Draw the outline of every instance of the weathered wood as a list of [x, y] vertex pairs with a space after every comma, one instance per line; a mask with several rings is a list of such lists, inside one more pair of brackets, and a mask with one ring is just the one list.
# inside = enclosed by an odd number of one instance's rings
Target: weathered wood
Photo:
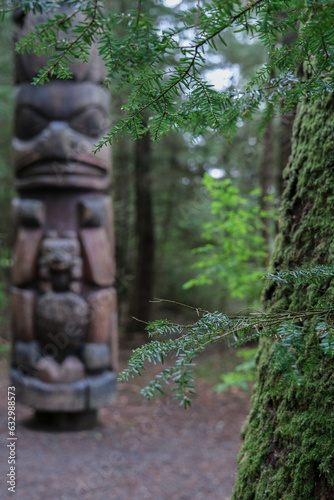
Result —
[[34, 377], [24, 375], [19, 371], [15, 369], [11, 369], [10, 375], [13, 385], [15, 385], [17, 398], [20, 402], [37, 410], [57, 412], [57, 411], [72, 412], [98, 409], [111, 404], [115, 399], [116, 376], [114, 372], [106, 371], [99, 375], [91, 376], [86, 376], [85, 379], [72, 383], [46, 383]]
[[24, 375], [17, 370], [12, 369], [10, 374], [12, 383], [16, 388], [16, 392], [17, 400], [26, 405], [32, 407], [37, 410], [52, 411], [80, 411], [88, 409], [88, 385], [86, 379], [70, 384], [47, 383], [40, 380], [35, 377]]
[[85, 279], [89, 282], [101, 286], [107, 286], [112, 285], [114, 278], [114, 268], [109, 241], [107, 234], [104, 228], [90, 228], [80, 230], [80, 240], [82, 245], [84, 258], [84, 271]]
[[[51, 291], [40, 296], [37, 302], [36, 311], [36, 321], [35, 326], [37, 339], [39, 340], [45, 354], [53, 356], [56, 360], [61, 361], [68, 355], [77, 352], [84, 341], [88, 324], [89, 312], [89, 307], [86, 301], [78, 295], [71, 292], [60, 293]], [[66, 340], [63, 346], [57, 345], [57, 339], [61, 332]]]
[[105, 344], [85, 343], [83, 347], [81, 356], [85, 366], [89, 371], [99, 371], [111, 368], [111, 352], [109, 346]]
[[21, 289], [12, 287], [12, 329], [15, 342], [16, 341], [21, 341], [28, 342], [33, 340], [35, 336], [34, 331], [34, 316], [35, 296], [35, 292], [31, 290]]
[[[73, 80], [78, 82], [85, 81], [89, 81], [100, 85], [104, 81], [106, 74], [104, 62], [99, 56], [97, 46], [93, 45], [90, 51], [90, 57], [89, 62], [83, 64], [74, 58], [71, 67], [71, 71]], [[14, 55], [15, 69], [15, 83], [30, 82], [38, 74], [39, 70], [47, 64], [47, 55], [37, 55], [32, 52], [23, 54], [15, 51]], [[16, 29], [14, 37], [15, 41], [35, 30], [38, 24], [45, 22], [47, 16], [42, 14], [35, 15], [30, 12], [26, 16], [20, 8], [15, 13], [14, 17], [16, 24]], [[74, 23], [85, 21], [85, 16], [78, 12], [74, 18]], [[70, 7], [62, 6], [57, 10], [57, 14], [62, 13], [71, 13]]]
[[115, 399], [115, 383], [116, 377], [114, 373], [110, 371], [104, 371], [102, 375], [91, 376], [87, 377], [88, 389], [88, 407], [92, 409], [110, 405]]
[[105, 189], [109, 186], [110, 160], [110, 153], [109, 148], [103, 148], [97, 154], [92, 153], [95, 143], [106, 133], [109, 122], [108, 112], [109, 96], [105, 89], [91, 83], [70, 84], [62, 81], [52, 81], [42, 87], [36, 88], [28, 84], [21, 85], [17, 94], [15, 112], [15, 136], [13, 140], [13, 160], [16, 177], [16, 185], [18, 189], [28, 189], [32, 187], [50, 186], [50, 183], [60, 188], [68, 186], [85, 187], [89, 189]]
[[[12, 382], [18, 385], [18, 400], [40, 411], [69, 412], [94, 410], [111, 402], [115, 388], [115, 374], [109, 370], [116, 365], [117, 347], [117, 309], [116, 292], [112, 287], [114, 280], [114, 238], [111, 200], [105, 191], [109, 188], [111, 164], [109, 148], [103, 148], [96, 154], [91, 153], [95, 145], [109, 130], [109, 92], [101, 86], [105, 73], [104, 64], [94, 45], [90, 62], [83, 64], [74, 61], [70, 68], [74, 78], [68, 81], [54, 79], [40, 87], [31, 86], [31, 81], [46, 62], [46, 56], [38, 57], [34, 54], [16, 54], [15, 60], [17, 91], [16, 96], [13, 147], [13, 162], [16, 186], [22, 199], [14, 202], [15, 234], [13, 281], [13, 361]], [[44, 15], [16, 13], [16, 39], [34, 30], [36, 25], [45, 19]], [[99, 377], [90, 378], [91, 373], [99, 373]], [[70, 12], [67, 7], [61, 7], [61, 12]], [[78, 14], [75, 21], [84, 19]]]
[[36, 368], [37, 372], [37, 378], [42, 381], [48, 383], [56, 383], [59, 381], [60, 371], [60, 365], [56, 362], [54, 358], [50, 357], [41, 357], [38, 361]]
[[42, 353], [40, 345], [38, 341], [34, 340], [35, 341], [28, 342], [16, 341], [14, 345], [13, 352], [13, 365], [22, 373], [36, 374], [37, 370], [37, 365]]
[[36, 275], [37, 261], [42, 235], [43, 234], [41, 229], [34, 229], [32, 230], [21, 227], [18, 232], [14, 248], [13, 267], [13, 271], [12, 278], [15, 285], [21, 286], [29, 284], [34, 280]]
[[86, 339], [86, 342], [93, 343], [109, 344], [110, 340], [112, 324], [111, 323], [111, 314], [117, 310], [116, 295], [115, 289], [111, 288], [107, 289], [91, 292], [87, 297], [87, 301], [90, 307], [90, 316]]

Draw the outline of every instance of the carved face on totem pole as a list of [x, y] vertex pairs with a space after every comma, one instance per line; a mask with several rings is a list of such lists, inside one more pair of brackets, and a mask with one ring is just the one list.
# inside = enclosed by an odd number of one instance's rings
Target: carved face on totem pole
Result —
[[[111, 199], [106, 193], [110, 180], [110, 151], [106, 147], [96, 154], [91, 153], [95, 145], [109, 129], [109, 94], [100, 85], [104, 77], [103, 63], [93, 47], [94, 56], [91, 63], [81, 64], [75, 62], [71, 68], [73, 79], [65, 81], [53, 80], [43, 86], [34, 87], [29, 84], [46, 62], [32, 54], [16, 55], [16, 76], [17, 90], [15, 112], [15, 126], [13, 142], [15, 183], [22, 198], [14, 202], [15, 236], [13, 277], [13, 362], [12, 379], [19, 387], [19, 398], [26, 404], [40, 410], [51, 411], [71, 411], [95, 409], [110, 403], [114, 384], [112, 366], [115, 362], [117, 340], [116, 295], [112, 285], [114, 281], [113, 228]], [[41, 16], [20, 17], [17, 32], [18, 37], [30, 31], [41, 21]]]
[[18, 189], [47, 186], [74, 187], [102, 190], [108, 187], [110, 180], [110, 150], [106, 147], [99, 152], [93, 155], [94, 144], [108, 131], [109, 121], [109, 97], [106, 91], [95, 84], [83, 82], [52, 81], [42, 87], [36, 88], [28, 84], [21, 85], [16, 95], [15, 126], [15, 136], [13, 142], [16, 185]]

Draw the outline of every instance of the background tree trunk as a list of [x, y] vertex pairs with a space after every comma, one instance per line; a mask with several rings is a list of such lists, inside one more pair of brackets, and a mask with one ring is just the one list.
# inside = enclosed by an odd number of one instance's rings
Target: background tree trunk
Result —
[[[263, 139], [263, 160], [261, 165], [260, 174], [261, 197], [260, 201], [261, 205], [261, 211], [269, 213], [271, 206], [269, 199], [271, 189], [273, 182], [273, 178], [272, 180], [275, 165], [274, 154], [275, 133], [273, 119], [271, 117], [266, 127]], [[270, 220], [266, 217], [262, 215], [262, 236], [265, 242], [268, 256], [265, 263], [267, 266], [270, 252], [270, 241], [272, 233]]]
[[136, 260], [135, 281], [131, 304], [131, 313], [129, 329], [130, 332], [139, 331], [143, 331], [144, 325], [132, 319], [134, 317], [146, 322], [150, 319], [150, 301], [153, 297], [154, 259], [155, 242], [154, 233], [153, 213], [151, 167], [151, 139], [147, 133], [141, 139], [136, 141], [135, 146], [135, 172], [136, 220], [135, 227], [137, 256], [136, 254]]
[[[289, 160], [291, 152], [291, 141], [293, 125], [296, 114], [296, 106], [295, 106], [287, 112], [279, 116], [278, 120], [272, 117], [267, 124], [263, 139], [263, 159], [260, 171], [261, 201], [261, 210], [269, 211], [271, 207], [271, 203], [266, 198], [275, 191], [277, 200], [281, 202], [284, 187], [283, 176], [283, 172]], [[266, 243], [268, 251], [268, 261], [270, 256], [272, 238], [278, 233], [278, 226], [273, 230], [271, 222], [268, 218], [262, 217], [263, 226], [262, 235]], [[291, 29], [281, 37], [281, 42], [283, 46], [288, 46], [297, 41], [297, 32]], [[277, 19], [282, 19], [287, 16], [285, 12], [277, 14]], [[275, 78], [275, 72], [272, 68], [271, 77]]]
[[[334, 440], [334, 377], [333, 358], [318, 354], [318, 362], [313, 366], [309, 361], [315, 358], [317, 340], [313, 322], [303, 325], [306, 344], [305, 353], [297, 360], [297, 365], [303, 376], [303, 385], [297, 386], [274, 366], [272, 341], [262, 341], [258, 361], [259, 374], [252, 401], [252, 409], [244, 430], [245, 440], [239, 456], [239, 469], [233, 499], [238, 500], [326, 500], [333, 499], [334, 483], [334, 460], [333, 456]], [[271, 262], [271, 271], [291, 269], [300, 266], [313, 266], [319, 264], [333, 264], [334, 258], [333, 236], [334, 174], [334, 97], [328, 96], [321, 102], [306, 102], [300, 105], [295, 123], [291, 159], [285, 171], [286, 188], [284, 192], [279, 232]], [[325, 292], [334, 293], [332, 280], [319, 290], [315, 284], [294, 286], [284, 285], [279, 287], [269, 282], [264, 291], [265, 306], [272, 310], [304, 310], [313, 306], [319, 296]]]
[[[289, 160], [291, 152], [291, 140], [294, 120], [296, 115], [296, 106], [292, 107], [286, 114], [281, 114], [280, 118], [278, 158], [275, 183], [277, 194], [280, 200], [284, 191], [283, 172]], [[289, 46], [297, 41], [298, 35], [295, 30], [290, 29], [282, 38], [282, 45]]]
[[291, 140], [294, 120], [296, 115], [296, 109], [295, 107], [280, 117], [279, 142], [279, 149], [275, 183], [277, 196], [281, 199], [283, 192], [284, 188], [283, 175], [284, 169], [288, 163], [291, 152]]

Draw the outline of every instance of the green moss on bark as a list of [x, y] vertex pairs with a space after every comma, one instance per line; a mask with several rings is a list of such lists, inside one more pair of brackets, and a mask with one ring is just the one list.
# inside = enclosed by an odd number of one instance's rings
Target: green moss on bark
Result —
[[[273, 343], [268, 340], [262, 341], [258, 361], [259, 371], [257, 384], [252, 399], [252, 409], [244, 431], [245, 439], [239, 458], [239, 467], [233, 500], [334, 500], [334, 359], [317, 354], [314, 324], [304, 325], [306, 348], [298, 361], [299, 368], [303, 374], [304, 384], [297, 386], [287, 377], [273, 368]], [[292, 155], [285, 172], [286, 187], [283, 199], [279, 233], [271, 262], [271, 272], [318, 264], [334, 264], [334, 97], [327, 97], [321, 102], [306, 102], [301, 105], [295, 122]], [[289, 284], [279, 287], [272, 283], [268, 284], [264, 291], [265, 308], [272, 310], [304, 310], [313, 306], [320, 294], [333, 292], [333, 282], [327, 282], [320, 291], [315, 285], [293, 287]]]

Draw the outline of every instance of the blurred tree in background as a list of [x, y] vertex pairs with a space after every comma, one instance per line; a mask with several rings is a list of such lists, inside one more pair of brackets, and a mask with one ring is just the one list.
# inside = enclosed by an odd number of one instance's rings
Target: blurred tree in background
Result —
[[13, 46], [12, 39], [12, 28], [10, 18], [0, 24], [0, 111], [1, 116], [0, 123], [0, 231], [0, 326], [1, 336], [8, 338], [8, 326], [9, 310], [8, 306], [10, 269], [11, 265], [11, 231], [12, 225], [10, 204], [15, 192], [13, 181], [13, 176], [11, 166], [11, 144], [14, 97], [12, 52], [11, 47]]
[[[146, 321], [161, 315], [161, 307], [168, 308], [162, 314], [181, 314], [177, 304], [151, 305], [147, 301], [156, 296], [210, 309], [235, 310], [259, 302], [260, 284], [252, 288], [252, 295], [246, 298], [240, 293], [240, 300], [231, 300], [229, 288], [225, 286], [223, 277], [208, 285], [188, 290], [181, 285], [196, 277], [196, 273], [191, 267], [197, 260], [192, 250], [202, 245], [204, 241], [202, 235], [205, 225], [212, 223], [211, 205], [214, 200], [209, 191], [202, 183], [205, 174], [214, 179], [217, 189], [221, 183], [222, 197], [226, 188], [225, 180], [229, 179], [246, 199], [254, 189], [261, 189], [261, 173], [264, 167], [272, 173], [265, 189], [258, 194], [255, 204], [258, 208], [258, 219], [263, 201], [269, 194], [277, 207], [279, 193], [278, 179], [280, 178], [279, 149], [277, 134], [280, 124], [279, 117], [274, 120], [272, 141], [269, 146], [273, 151], [270, 164], [264, 162], [265, 138], [258, 137], [257, 128], [262, 116], [260, 112], [253, 123], [238, 120], [236, 136], [231, 141], [220, 135], [213, 135], [209, 132], [193, 137], [188, 133], [171, 133], [155, 143], [145, 137], [136, 145], [126, 136], [120, 137], [118, 142], [114, 143], [113, 154], [114, 159], [113, 188], [115, 211], [118, 275], [117, 279], [122, 328], [126, 336], [133, 336], [130, 332], [143, 330], [144, 325], [137, 321], [129, 321], [132, 315], [141, 320]], [[253, 76], [266, 60], [266, 51], [261, 43], [242, 33], [234, 33], [231, 29], [226, 36], [226, 45], [218, 41], [217, 51], [209, 50], [202, 69], [203, 74], [220, 89], [231, 90], [244, 85], [247, 80]], [[145, 204], [150, 199], [145, 226], [147, 241], [146, 251], [142, 248], [145, 231], [138, 231], [138, 179], [136, 173], [138, 166], [138, 149], [145, 158], [141, 179], [147, 195], [141, 200]], [[175, 3], [171, 8], [162, 4], [150, 5], [150, 12], [157, 28], [163, 29], [174, 24], [177, 16], [187, 3]], [[112, 89], [113, 121], [119, 120], [122, 115], [119, 111], [126, 102], [131, 89], [126, 84], [116, 90]], [[235, 277], [234, 290], [238, 284], [238, 272], [243, 275], [248, 266], [251, 275], [254, 260], [251, 256], [242, 269], [235, 265], [235, 272], [229, 279], [230, 284]], [[275, 229], [272, 224], [267, 232], [266, 244], [268, 252], [274, 237]], [[144, 255], [154, 268], [145, 273], [147, 266], [142, 259]], [[118, 10], [126, 11], [125, 3], [121, 2]], [[145, 276], [145, 282], [139, 280], [141, 269]], [[219, 243], [215, 240], [217, 252], [222, 252]], [[257, 232], [261, 235], [261, 228], [259, 219]], [[262, 272], [267, 259], [263, 258]], [[250, 240], [249, 255], [253, 249]], [[244, 240], [247, 247], [247, 235]]]

